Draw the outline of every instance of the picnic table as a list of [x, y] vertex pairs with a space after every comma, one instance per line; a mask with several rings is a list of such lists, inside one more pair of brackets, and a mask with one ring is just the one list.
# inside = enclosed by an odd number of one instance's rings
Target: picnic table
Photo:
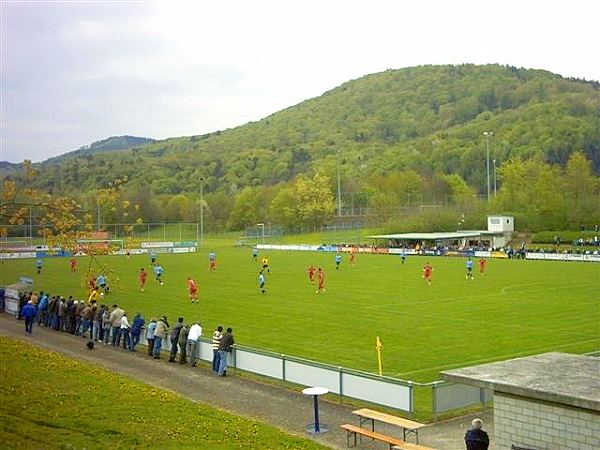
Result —
[[401, 427], [403, 431], [403, 440], [406, 440], [407, 434], [415, 434], [417, 445], [419, 440], [418, 433], [419, 429], [427, 425], [418, 422], [384, 413], [366, 408], [356, 410], [352, 411], [352, 414], [359, 416], [359, 423], [361, 428], [364, 423], [371, 422], [371, 431], [375, 432], [375, 421], [384, 423], [395, 426]]

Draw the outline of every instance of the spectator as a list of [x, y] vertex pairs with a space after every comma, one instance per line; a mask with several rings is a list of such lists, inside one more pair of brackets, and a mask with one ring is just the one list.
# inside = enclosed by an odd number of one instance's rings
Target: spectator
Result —
[[472, 429], [468, 430], [465, 435], [465, 442], [467, 450], [487, 450], [489, 445], [489, 437], [487, 433], [481, 429], [483, 424], [482, 419], [476, 418], [471, 422], [472, 426]]
[[154, 334], [157, 324], [155, 318], [151, 318], [151, 320], [147, 328], [146, 336], [147, 340], [147, 348], [148, 354], [149, 356], [153, 356], [154, 344], [155, 341]]
[[75, 330], [74, 334], [77, 335], [81, 334], [83, 329], [83, 323], [82, 325], [83, 320], [82, 313], [86, 306], [83, 300], [79, 302], [77, 301], [74, 302], [75, 306]]
[[75, 310], [76, 306], [75, 302], [70, 295], [66, 303], [66, 331], [74, 335], [75, 331]]
[[84, 304], [84, 307], [81, 312], [81, 318], [80, 333], [83, 338], [85, 338], [86, 331], [90, 330], [90, 338], [92, 338], [92, 334], [91, 327], [93, 315], [96, 312], [92, 310], [92, 305], [85, 305], [82, 300], [81, 304]]
[[92, 339], [95, 343], [102, 339], [102, 329], [103, 331], [102, 323], [102, 319], [105, 309], [106, 311], [106, 307], [103, 303], [99, 308], [95, 308], [92, 321]]
[[135, 351], [135, 347], [136, 347], [140, 340], [142, 329], [145, 323], [143, 316], [138, 312], [135, 316], [133, 320], [131, 331], [131, 351]]
[[219, 364], [219, 349], [222, 337], [223, 326], [218, 326], [216, 330], [213, 332], [212, 341], [213, 356], [212, 365], [212, 369], [215, 374], [218, 372]]
[[112, 338], [112, 346], [119, 346], [120, 342], [121, 328], [121, 321], [124, 311], [115, 304], [111, 313], [109, 319], [111, 324]]
[[178, 348], [178, 341], [180, 332], [183, 326], [183, 317], [179, 317], [177, 324], [173, 328], [171, 332], [171, 346], [169, 362], [175, 362], [175, 358], [177, 354]]
[[65, 300], [62, 296], [58, 305], [58, 326], [57, 330], [60, 331], [65, 331], [66, 329], [66, 315], [67, 305]]
[[179, 364], [187, 364], [187, 343], [189, 332], [189, 328], [187, 324], [183, 326], [179, 334], [178, 342], [180, 354]]
[[32, 334], [32, 329], [37, 313], [37, 309], [35, 305], [32, 300], [29, 300], [23, 307], [19, 314], [24, 318], [25, 322], [25, 331], [30, 334]]
[[168, 317], [164, 316], [157, 321], [156, 327], [154, 331], [154, 346], [153, 355], [154, 359], [160, 359], [160, 352], [162, 345], [162, 340], [166, 337], [168, 333], [168, 329], [169, 325], [168, 324], [167, 318]]
[[120, 330], [123, 340], [123, 349], [131, 349], [131, 344], [130, 333], [131, 325], [129, 322], [126, 311], [124, 311], [121, 320], [121, 325]]
[[47, 326], [48, 326], [56, 330], [58, 327], [57, 323], [58, 321], [58, 297], [54, 296], [49, 302], [48, 308], [49, 312], [49, 317]]
[[196, 322], [190, 328], [188, 335], [187, 346], [188, 344], [188, 353], [189, 363], [193, 368], [196, 364], [197, 350], [197, 346], [198, 340], [202, 333], [202, 329], [200, 324]]
[[103, 340], [104, 345], [108, 345], [111, 331], [111, 325], [110, 316], [111, 312], [110, 312], [108, 307], [105, 307], [102, 317]]
[[226, 332], [222, 337], [219, 349], [219, 363], [218, 376], [226, 376], [227, 363], [228, 353], [230, 353], [235, 342], [231, 327], [229, 327]]
[[42, 294], [38, 305], [38, 310], [36, 319], [39, 326], [43, 321], [44, 325], [46, 323], [46, 319], [48, 312], [48, 304], [49, 296], [46, 294], [40, 293]]

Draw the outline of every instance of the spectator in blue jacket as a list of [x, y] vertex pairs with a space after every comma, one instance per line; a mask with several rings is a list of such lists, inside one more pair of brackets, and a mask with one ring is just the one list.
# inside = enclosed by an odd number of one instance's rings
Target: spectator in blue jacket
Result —
[[37, 309], [37, 316], [36, 320], [39, 326], [42, 322], [46, 323], [46, 317], [48, 313], [48, 302], [49, 298], [48, 294], [41, 292], [40, 294], [40, 298]]
[[32, 333], [32, 329], [34, 321], [36, 317], [37, 311], [36, 307], [30, 299], [23, 307], [21, 312], [21, 316], [25, 319], [25, 331], [30, 334]]
[[467, 450], [488, 450], [489, 444], [489, 437], [487, 433], [481, 429], [483, 424], [482, 419], [476, 418], [471, 422], [472, 426], [472, 429], [468, 430], [465, 435], [465, 442]]
[[143, 316], [138, 312], [135, 316], [132, 323], [131, 332], [131, 351], [135, 351], [135, 346], [139, 343], [141, 335], [142, 329], [145, 323]]

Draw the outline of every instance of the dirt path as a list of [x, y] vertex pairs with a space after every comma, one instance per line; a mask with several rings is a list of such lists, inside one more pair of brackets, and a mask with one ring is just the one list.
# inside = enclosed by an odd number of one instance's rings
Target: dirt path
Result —
[[[97, 364], [111, 371], [120, 373], [154, 386], [175, 392], [191, 400], [205, 403], [241, 416], [257, 419], [295, 435], [305, 436], [332, 448], [346, 449], [346, 435], [338, 426], [344, 423], [357, 423], [357, 419], [350, 412], [357, 407], [335, 401], [321, 400], [320, 405], [320, 419], [330, 427], [330, 432], [315, 436], [306, 433], [306, 424], [312, 421], [312, 401], [303, 395], [300, 388], [294, 390], [252, 380], [232, 374], [225, 378], [213, 376], [211, 371], [205, 366], [194, 368], [166, 362], [167, 357], [157, 362], [145, 355], [145, 347], [140, 346], [140, 352], [134, 353], [100, 344], [91, 352], [85, 346], [86, 339], [35, 326], [31, 336], [24, 332], [24, 323], [6, 314], [0, 314], [0, 334], [23, 340], [77, 359]], [[465, 448], [462, 439], [472, 417], [465, 417], [428, 426], [420, 431], [420, 443], [442, 450], [461, 450]], [[365, 440], [358, 448], [384, 450], [386, 445]], [[492, 420], [490, 412], [482, 415], [487, 430], [492, 437]], [[398, 436], [398, 430], [387, 429], [382, 424], [377, 430]]]

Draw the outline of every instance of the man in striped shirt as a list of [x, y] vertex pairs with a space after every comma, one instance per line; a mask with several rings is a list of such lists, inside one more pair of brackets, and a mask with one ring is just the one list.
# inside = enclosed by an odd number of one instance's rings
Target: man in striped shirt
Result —
[[213, 354], [212, 369], [215, 374], [218, 372], [219, 362], [219, 349], [222, 337], [223, 326], [218, 326], [216, 330], [213, 332], [212, 341]]

